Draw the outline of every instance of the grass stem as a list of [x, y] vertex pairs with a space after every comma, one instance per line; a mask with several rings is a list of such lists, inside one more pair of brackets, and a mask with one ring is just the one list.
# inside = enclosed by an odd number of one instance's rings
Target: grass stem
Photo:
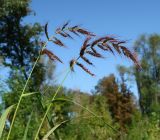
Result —
[[[40, 124], [35, 136], [34, 140], [37, 140], [38, 136], [38, 135], [43, 124], [45, 119], [46, 118], [49, 111], [52, 105], [52, 102], [49, 104], [45, 113]], [[62, 87], [62, 86], [64, 82], [68, 76], [71, 70], [69, 69], [61, 83], [58, 87], [54, 95], [55, 96], [53, 96], [51, 101], [52, 101], [53, 101]]]

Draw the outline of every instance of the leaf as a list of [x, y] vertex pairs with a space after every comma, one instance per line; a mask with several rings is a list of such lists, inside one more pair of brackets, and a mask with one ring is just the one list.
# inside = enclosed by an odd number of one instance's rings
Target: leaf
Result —
[[59, 124], [58, 124], [55, 126], [50, 130], [48, 132], [42, 139], [42, 140], [46, 140], [54, 131], [64, 123], [65, 123], [69, 120], [65, 120], [67, 121], [64, 121]]
[[29, 128], [29, 124], [30, 124], [33, 113], [33, 111], [32, 111], [28, 121], [27, 124], [26, 129], [25, 127], [25, 132], [23, 138], [23, 140], [26, 140], [27, 139], [27, 135]]
[[37, 93], [39, 92], [30, 92], [32, 93], [27, 93], [22, 95], [22, 97], [26, 97]]
[[15, 105], [12, 105], [7, 108], [6, 109], [3, 113], [0, 119], [0, 138], [1, 140], [3, 130], [5, 125], [5, 123], [9, 114]]

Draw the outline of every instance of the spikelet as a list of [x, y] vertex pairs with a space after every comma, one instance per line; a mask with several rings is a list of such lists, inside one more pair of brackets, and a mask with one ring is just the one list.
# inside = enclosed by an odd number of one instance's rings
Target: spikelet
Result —
[[124, 46], [119, 46], [121, 49], [124, 55], [128, 57], [131, 53], [131, 51]]
[[70, 21], [67, 21], [62, 27], [62, 31], [67, 27]]
[[82, 56], [80, 56], [85, 62], [91, 65], [93, 65], [93, 63], [89, 61], [86, 57]]
[[69, 38], [73, 39], [73, 38], [69, 33], [65, 33]]
[[117, 40], [115, 38], [107, 36], [103, 42], [104, 43], [109, 42], [107, 41], [113, 42], [117, 42]]
[[92, 52], [93, 51], [86, 51], [86, 53], [91, 55], [92, 56], [100, 58], [104, 58], [101, 54]]
[[104, 37], [100, 37], [102, 38], [99, 38], [92, 42], [91, 47], [92, 47], [96, 45], [100, 42], [106, 38]]
[[105, 51], [108, 51], [108, 48], [106, 48], [102, 45], [100, 44], [96, 45], [101, 49]]
[[105, 43], [110, 40], [112, 40], [114, 39], [108, 36], [106, 36], [104, 37], [99, 38], [92, 42], [91, 47], [95, 46], [96, 45], [101, 42], [104, 42]]
[[70, 31], [78, 36], [79, 36], [79, 33], [83, 35], [91, 36], [95, 36], [96, 35], [90, 32], [85, 29], [80, 28], [79, 25], [75, 25], [77, 26], [74, 26], [70, 28], [67, 29]]
[[71, 71], [75, 72], [74, 71], [74, 64], [77, 62], [75, 61], [77, 60], [73, 59], [69, 62]]
[[54, 54], [50, 51], [46, 49], [44, 49], [44, 51], [43, 49], [41, 53], [42, 55], [45, 54], [52, 60], [55, 61], [56, 60], [62, 63], [63, 63], [59, 57]]
[[75, 29], [71, 28], [69, 28], [70, 33], [71, 32], [77, 36], [79, 36], [80, 38], [80, 36], [76, 31]]
[[56, 34], [59, 34], [61, 32], [61, 28], [58, 27], [55, 31]]
[[80, 36], [77, 32], [77, 28], [80, 26], [77, 25], [69, 28], [68, 29], [68, 30], [78, 36]]
[[141, 65], [139, 63], [137, 59], [137, 57], [134, 53], [133, 55], [132, 52], [124, 46], [119, 46], [121, 49], [124, 55], [129, 58], [136, 64], [139, 69], [141, 69]]
[[120, 54], [121, 54], [120, 48], [118, 44], [113, 43], [112, 45], [116, 51]]
[[103, 47], [104, 45], [114, 56], [114, 52], [109, 44], [105, 43], [102, 43]]
[[138, 60], [137, 53], [133, 52], [135, 53], [132, 53], [132, 54], [134, 58], [134, 62], [138, 69], [138, 70], [142, 70], [142, 67]]
[[50, 38], [49, 40], [48, 29], [48, 23], [46, 23], [45, 26], [45, 34], [49, 42]]
[[83, 56], [85, 51], [87, 48], [88, 46], [89, 48], [89, 44], [88, 43], [91, 38], [92, 37], [87, 37], [84, 42], [82, 47], [81, 48], [80, 52], [80, 56]]
[[66, 38], [67, 37], [69, 36], [67, 34], [63, 32], [59, 32], [60, 35]]
[[66, 38], [67, 37], [71, 38], [72, 39], [73, 39], [71, 35], [61, 30], [61, 28], [57, 28], [55, 33], [58, 34], [59, 34], [64, 37]]
[[57, 28], [55, 32], [57, 34], [59, 34], [64, 37], [67, 37], [67, 35], [64, 35], [66, 34], [62, 32], [61, 29], [62, 28]]
[[117, 45], [123, 44], [127, 42], [125, 41], [118, 41]]
[[80, 27], [78, 26], [80, 25], [76, 25], [72, 27], [72, 30], [74, 30]]
[[91, 36], [96, 36], [94, 34], [84, 29], [80, 28], [78, 28], [77, 31], [78, 32], [84, 35]]
[[52, 40], [52, 42], [59, 46], [65, 47], [66, 46], [62, 43], [63, 42], [55, 37], [53, 38], [56, 40]]
[[76, 62], [76, 65], [82, 68], [84, 71], [92, 76], [96, 76], [94, 74], [90, 72], [87, 68], [80, 63], [78, 62]]
[[94, 53], [99, 54], [96, 50], [95, 48], [91, 47], [91, 49]]
[[70, 30], [71, 32], [78, 36], [81, 36], [74, 30]]

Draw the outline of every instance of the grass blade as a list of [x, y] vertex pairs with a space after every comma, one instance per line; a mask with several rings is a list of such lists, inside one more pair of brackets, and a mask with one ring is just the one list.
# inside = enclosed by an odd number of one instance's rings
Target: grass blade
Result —
[[3, 113], [0, 119], [0, 139], [2, 137], [2, 133], [5, 126], [5, 123], [9, 114], [13, 108], [15, 106], [13, 105], [12, 105], [8, 107]]
[[42, 139], [43, 140], [49, 139], [48, 138], [56, 129], [62, 125], [62, 124], [68, 122], [66, 121], [68, 120], [64, 121], [59, 124], [58, 124], [55, 126], [50, 130], [48, 132]]
[[26, 129], [25, 127], [25, 132], [23, 138], [23, 140], [27, 140], [27, 135], [29, 128], [29, 127], [33, 113], [33, 111], [32, 111], [28, 121], [27, 124]]
[[39, 92], [30, 92], [32, 93], [27, 93], [22, 95], [22, 97], [26, 97], [37, 93]]

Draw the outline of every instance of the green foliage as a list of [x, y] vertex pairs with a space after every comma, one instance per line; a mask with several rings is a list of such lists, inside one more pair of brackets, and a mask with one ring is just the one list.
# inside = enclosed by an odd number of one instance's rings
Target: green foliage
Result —
[[[12, 139], [22, 139], [23, 136], [25, 131], [25, 128], [27, 124], [29, 116], [30, 116], [31, 110], [34, 110], [33, 118], [31, 121], [30, 127], [32, 127], [33, 128], [29, 130], [29, 137], [33, 136], [37, 125], [35, 122], [38, 122], [42, 113], [42, 109], [38, 101], [36, 96], [34, 95], [31, 96], [26, 98], [25, 97], [22, 101], [23, 106], [20, 106], [20, 110], [18, 111], [18, 115], [15, 122], [11, 137], [9, 138]], [[10, 83], [10, 84], [13, 89], [9, 92], [4, 93], [2, 97], [4, 105], [5, 108], [13, 104], [17, 103], [18, 99], [19, 99], [19, 95], [21, 94], [23, 83], [23, 78], [19, 78], [21, 77], [19, 76], [18, 75], [19, 79], [15, 79], [13, 80], [15, 81]], [[13, 115], [13, 111], [10, 115], [10, 116], [8, 119], [9, 122], [11, 122]], [[6, 128], [6, 131], [8, 131], [8, 128]], [[15, 76], [13, 77], [15, 78]], [[39, 94], [38, 92], [37, 94]], [[12, 81], [12, 78], [11, 79]]]
[[135, 69], [133, 74], [136, 78], [137, 88], [138, 86], [139, 99], [139, 103], [143, 114], [150, 113], [155, 110], [154, 109], [153, 106], [158, 105], [160, 104], [159, 98], [160, 96], [159, 90], [160, 75], [159, 71], [160, 71], [160, 47], [160, 36], [156, 34], [152, 34], [154, 35], [143, 35], [137, 40], [135, 44], [135, 48], [139, 55], [140, 59], [140, 60], [143, 70], [140, 72]]
[[28, 71], [31, 69], [33, 61], [37, 57], [39, 48], [38, 49], [39, 35], [40, 35], [42, 31], [42, 26], [41, 28], [40, 24], [36, 23], [33, 25], [29, 24], [25, 24], [23, 23], [23, 19], [31, 13], [31, 10], [29, 8], [29, 4], [30, 0], [14, 0], [16, 1], [8, 0], [1, 0], [0, 3], [0, 33], [1, 31], [0, 38], [0, 56], [3, 56], [3, 63], [5, 66], [9, 66], [13, 71], [14, 69], [19, 70], [24, 76], [26, 80], [28, 76]]
[[78, 99], [78, 103], [82, 104], [84, 107], [90, 110], [96, 114], [99, 118], [96, 117], [91, 114], [86, 110], [83, 108], [77, 107], [77, 105], [71, 106], [72, 112], [70, 113], [71, 115], [71, 121], [62, 129], [61, 127], [60, 131], [63, 139], [70, 140], [81, 140], [85, 139], [90, 140], [98, 139], [101, 140], [105, 139], [114, 138], [116, 137], [115, 131], [108, 127], [104, 122], [106, 122], [111, 125], [113, 125], [113, 124], [105, 99], [101, 96], [94, 96], [91, 100], [91, 96], [88, 95], [88, 96], [83, 93], [79, 93], [74, 95], [74, 99]]
[[128, 128], [128, 133], [124, 139], [129, 140], [156, 140], [160, 139], [160, 132], [159, 121], [159, 117], [156, 113], [152, 113], [152, 114], [149, 118], [145, 117], [143, 117], [141, 116], [138, 121], [136, 120], [134, 120], [134, 122], [130, 128]]
[[126, 131], [126, 126], [131, 124], [134, 111], [136, 110], [136, 106], [134, 104], [133, 95], [127, 87], [124, 81], [123, 75], [122, 78], [122, 82], [120, 85], [116, 80], [116, 79], [114, 75], [109, 75], [111, 76], [105, 77], [99, 81], [98, 85], [96, 87], [96, 93], [101, 95], [105, 97], [106, 97], [108, 106], [112, 116], [116, 122], [118, 122], [120, 125], [121, 130]]

